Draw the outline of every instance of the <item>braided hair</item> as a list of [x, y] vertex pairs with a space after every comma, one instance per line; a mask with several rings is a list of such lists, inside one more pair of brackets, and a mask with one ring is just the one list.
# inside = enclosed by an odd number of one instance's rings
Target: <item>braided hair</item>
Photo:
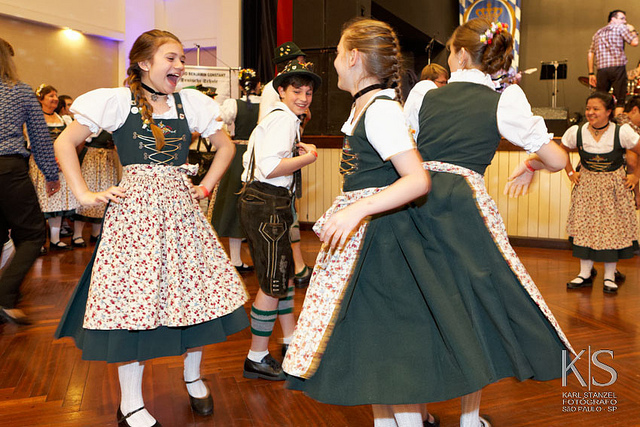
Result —
[[342, 31], [342, 39], [347, 50], [356, 49], [363, 54], [363, 66], [368, 76], [376, 77], [382, 84], [395, 89], [397, 102], [402, 102], [401, 88], [402, 84], [402, 61], [400, 44], [396, 33], [388, 24], [377, 20], [359, 18], [346, 23]]
[[[464, 24], [456, 29], [446, 45], [451, 49], [452, 46], [458, 51], [463, 48], [469, 53], [472, 63], [485, 73], [492, 74], [502, 70], [509, 70], [513, 59], [513, 38], [510, 32], [504, 29], [492, 33], [492, 24], [487, 18], [477, 18], [468, 21]], [[491, 40], [486, 37], [487, 32], [491, 33]]]
[[127, 70], [127, 76], [124, 81], [125, 86], [129, 87], [133, 93], [136, 104], [139, 109], [142, 118], [145, 124], [149, 125], [156, 141], [156, 149], [160, 151], [165, 144], [164, 132], [155, 124], [152, 116], [153, 112], [153, 108], [147, 99], [141, 84], [142, 69], [140, 68], [139, 63], [152, 59], [160, 46], [168, 42], [176, 42], [181, 44], [180, 40], [170, 32], [156, 29], [141, 34], [134, 43], [129, 54], [129, 66]]

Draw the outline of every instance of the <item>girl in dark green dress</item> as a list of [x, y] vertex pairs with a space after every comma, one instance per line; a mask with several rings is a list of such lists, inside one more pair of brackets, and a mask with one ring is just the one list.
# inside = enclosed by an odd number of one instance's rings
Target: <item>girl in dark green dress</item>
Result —
[[430, 184], [406, 125], [400, 103], [400, 47], [394, 32], [387, 24], [372, 19], [352, 22], [343, 32], [334, 64], [338, 75], [338, 87], [352, 94], [355, 101], [350, 116], [342, 129], [345, 134], [341, 166], [344, 179], [343, 192], [316, 225], [314, 229], [324, 243], [318, 258], [293, 339], [284, 362], [284, 370], [292, 376], [289, 385], [322, 402], [344, 405], [372, 404], [377, 427], [397, 422], [433, 426], [438, 421], [422, 412], [426, 396], [415, 393], [414, 374], [416, 357], [407, 344], [421, 342], [425, 351], [429, 348], [429, 337], [414, 327], [428, 321], [425, 315], [426, 309], [409, 262], [417, 254], [421, 259], [424, 255], [408, 210], [408, 203], [427, 192]]
[[439, 390], [429, 390], [428, 402], [462, 396], [461, 427], [476, 427], [489, 423], [479, 417], [480, 389], [502, 378], [548, 380], [561, 377], [563, 351], [571, 347], [534, 283], [509, 243], [505, 228], [496, 206], [486, 190], [483, 175], [495, 154], [502, 136], [514, 144], [533, 154], [515, 170], [505, 191], [513, 196], [526, 192], [535, 169], [561, 170], [567, 161], [567, 155], [558, 145], [552, 142], [542, 119], [534, 116], [523, 92], [516, 84], [497, 94], [490, 75], [501, 69], [508, 70], [512, 57], [513, 40], [505, 25], [475, 18], [456, 29], [449, 42], [451, 78], [445, 87], [429, 90], [423, 98], [418, 112], [405, 110], [406, 117], [418, 117], [417, 144], [433, 182], [433, 189], [425, 203], [419, 203], [411, 212], [420, 230], [426, 256], [423, 267], [432, 275], [423, 290], [438, 332], [432, 336], [431, 347], [438, 357], [419, 365], [432, 372], [431, 381]]
[[[178, 81], [184, 71], [184, 52], [179, 40], [171, 33], [154, 29], [141, 35], [132, 46], [126, 87], [96, 90], [78, 97], [72, 107], [76, 119], [60, 136], [55, 145], [56, 155], [72, 189], [82, 204], [88, 207], [109, 201], [99, 242], [59, 325], [56, 337], [73, 337], [84, 358], [122, 364], [118, 369], [121, 397], [117, 415], [119, 426], [145, 427], [159, 425], [145, 408], [141, 389], [144, 360], [184, 354], [184, 378], [191, 407], [197, 414], [210, 415], [213, 411], [213, 399], [200, 374], [202, 346], [223, 341], [249, 324], [243, 305], [248, 296], [241, 280], [195, 200], [206, 197], [223, 174], [234, 154], [234, 146], [221, 128], [218, 104], [199, 91], [187, 89], [174, 93]], [[112, 133], [123, 168], [122, 182], [104, 191], [91, 192], [83, 179], [75, 148], [100, 127]], [[192, 130], [206, 137], [218, 149], [214, 161], [198, 187], [193, 187], [186, 172], [197, 172], [197, 165], [185, 165]]]

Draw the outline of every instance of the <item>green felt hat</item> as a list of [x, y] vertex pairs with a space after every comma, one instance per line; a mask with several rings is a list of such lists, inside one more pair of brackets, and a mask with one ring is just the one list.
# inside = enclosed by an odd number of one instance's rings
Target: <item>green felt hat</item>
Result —
[[274, 52], [273, 63], [278, 64], [283, 63], [296, 58], [299, 56], [307, 56], [295, 43], [291, 42], [286, 42], [275, 48]]
[[314, 83], [313, 91], [315, 92], [322, 85], [322, 78], [313, 72], [313, 64], [309, 62], [305, 63], [301, 63], [296, 60], [291, 60], [285, 67], [273, 80], [273, 87], [277, 91], [283, 80], [287, 77], [295, 75], [305, 75], [311, 77]]

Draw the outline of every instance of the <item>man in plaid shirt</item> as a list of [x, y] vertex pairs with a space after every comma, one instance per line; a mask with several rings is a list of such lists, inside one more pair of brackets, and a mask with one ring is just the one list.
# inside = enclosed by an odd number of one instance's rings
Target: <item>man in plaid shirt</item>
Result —
[[[607, 93], [612, 86], [617, 104], [615, 111], [616, 115], [622, 113], [624, 106], [626, 91], [627, 80], [626, 67], [627, 59], [624, 52], [624, 46], [625, 42], [633, 46], [637, 46], [639, 41], [637, 32], [632, 25], [626, 23], [626, 13], [621, 10], [613, 10], [608, 17], [608, 25], [600, 29], [594, 34], [588, 55], [589, 84], [595, 86], [597, 91]], [[597, 77], [594, 71], [594, 63], [597, 70]]]

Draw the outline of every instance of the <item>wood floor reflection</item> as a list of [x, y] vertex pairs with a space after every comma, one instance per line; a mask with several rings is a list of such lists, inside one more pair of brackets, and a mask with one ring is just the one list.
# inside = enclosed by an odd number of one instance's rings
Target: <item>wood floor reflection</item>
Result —
[[[483, 390], [481, 413], [490, 415], [495, 426], [640, 426], [640, 341], [638, 331], [640, 320], [640, 259], [624, 260], [618, 268], [628, 276], [617, 296], [602, 293], [602, 265], [596, 265], [599, 271], [593, 289], [567, 291], [564, 284], [577, 273], [578, 263], [567, 250], [515, 248], [577, 352], [586, 350], [574, 367], [591, 386], [582, 386], [575, 375], [569, 376], [563, 388], [561, 379], [545, 382], [502, 380]], [[71, 339], [53, 341], [53, 334], [70, 296], [91, 254], [91, 247], [62, 253], [58, 252], [39, 258], [23, 288], [24, 298], [22, 306], [36, 323], [30, 327], [0, 324], [0, 426], [114, 426], [119, 394], [116, 366], [100, 362], [83, 362]], [[192, 414], [182, 379], [182, 357], [158, 358], [146, 364], [143, 389], [147, 409], [165, 426], [373, 426], [370, 407], [341, 407], [317, 403], [300, 393], [286, 390], [281, 383], [242, 378], [242, 365], [249, 346], [250, 334], [247, 330], [233, 336], [225, 343], [206, 347], [201, 372], [207, 379], [215, 401], [215, 414], [210, 418]], [[430, 411], [439, 415], [443, 426], [458, 426], [459, 399], [429, 404]], [[312, 232], [303, 232], [303, 250], [308, 264], [312, 264], [320, 244]], [[607, 392], [606, 399], [615, 398], [615, 403], [584, 401], [586, 392]], [[597, 359], [610, 370], [588, 362], [589, 356], [600, 350], [613, 350], [614, 359], [602, 352]], [[271, 353], [279, 357], [280, 349], [277, 340], [281, 335], [277, 326], [271, 346]], [[253, 297], [257, 290], [255, 275], [246, 275], [246, 284]], [[305, 292], [298, 290], [295, 297], [296, 314], [300, 311]], [[599, 384], [610, 383], [614, 369], [618, 379], [612, 384], [602, 388], [590, 382], [590, 375]], [[245, 261], [251, 261], [243, 246]]]

